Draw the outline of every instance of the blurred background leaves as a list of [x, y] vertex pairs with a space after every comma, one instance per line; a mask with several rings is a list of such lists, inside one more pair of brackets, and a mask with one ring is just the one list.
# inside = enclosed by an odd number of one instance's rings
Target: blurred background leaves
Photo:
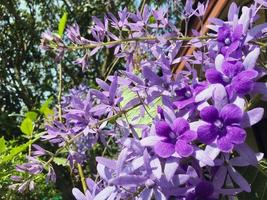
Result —
[[[105, 13], [110, 12], [116, 14], [120, 10], [126, 7], [131, 11], [139, 9], [144, 2], [153, 7], [164, 6], [171, 1], [172, 16], [175, 22], [180, 23], [179, 19], [181, 8], [173, 4], [172, 1], [164, 0], [48, 0], [0, 0], [0, 117], [0, 159], [3, 161], [0, 163], [1, 171], [0, 190], [1, 198], [6, 199], [68, 199], [72, 199], [72, 195], [66, 191], [71, 192], [73, 181], [69, 177], [70, 172], [62, 167], [64, 161], [59, 159], [55, 167], [58, 178], [56, 185], [49, 184], [45, 184], [45, 177], [38, 177], [36, 184], [36, 190], [22, 195], [16, 192], [7, 189], [11, 182], [10, 177], [14, 170], [14, 166], [25, 161], [25, 157], [29, 145], [27, 142], [32, 133], [36, 125], [39, 132], [45, 128], [42, 123], [43, 117], [47, 117], [53, 111], [51, 106], [56, 98], [58, 89], [58, 83], [57, 64], [53, 59], [52, 55], [42, 53], [39, 47], [40, 43], [41, 33], [48, 30], [62, 34], [64, 25], [70, 25], [75, 22], [80, 26], [81, 36], [89, 37], [87, 30], [92, 24], [92, 16], [96, 16], [102, 19]], [[112, 50], [109, 50], [99, 53], [90, 60], [90, 69], [84, 73], [79, 66], [75, 66], [71, 61], [79, 56], [79, 52], [68, 54], [61, 64], [63, 69], [63, 92], [82, 83], [89, 85], [89, 87], [95, 87], [95, 77], [99, 78], [104, 77], [114, 59]], [[122, 66], [119, 61], [113, 71]], [[65, 18], [59, 26], [59, 21], [62, 16]], [[101, 151], [104, 149], [98, 148], [93, 151]], [[84, 170], [91, 170], [89, 165], [89, 169]]]
[[[108, 12], [117, 13], [117, 11], [125, 7], [129, 10], [133, 11], [141, 7], [144, 1], [140, 0], [60, 0], [0, 0], [0, 85], [0, 133], [9, 138], [20, 134], [20, 130], [18, 126], [22, 119], [17, 115], [36, 108], [49, 97], [56, 95], [57, 87], [57, 67], [51, 55], [43, 54], [39, 48], [41, 33], [46, 30], [57, 31], [60, 18], [64, 13], [68, 13], [67, 26], [77, 21], [81, 30], [81, 35], [88, 37], [87, 31], [92, 22], [91, 17], [96, 16], [103, 19], [104, 14]], [[64, 91], [83, 82], [94, 88], [94, 81], [96, 77], [103, 77], [113, 59], [113, 54], [107, 50], [101, 53], [90, 60], [90, 69], [84, 73], [81, 71], [80, 67], [73, 65], [71, 61], [73, 56], [77, 58], [77, 53], [68, 54], [68, 58], [62, 63], [64, 81]], [[144, 2], [154, 7], [166, 4], [168, 1], [147, 0]], [[174, 11], [173, 16], [177, 19], [180, 15], [179, 13], [181, 9], [173, 6]], [[12, 112], [13, 116], [9, 116]]]

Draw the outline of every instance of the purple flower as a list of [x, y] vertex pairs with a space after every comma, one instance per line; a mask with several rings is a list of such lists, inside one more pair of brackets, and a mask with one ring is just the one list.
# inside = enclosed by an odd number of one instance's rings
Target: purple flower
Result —
[[86, 189], [85, 194], [81, 192], [78, 188], [74, 188], [72, 189], [72, 193], [76, 199], [77, 200], [92, 200], [98, 198], [99, 199], [102, 197], [98, 196], [97, 198], [97, 195], [100, 191], [100, 189], [99, 187], [92, 179], [88, 178], [86, 179], [87, 191]]
[[33, 157], [29, 157], [28, 155], [28, 159], [29, 161], [30, 162], [19, 165], [16, 166], [16, 171], [22, 172], [26, 172], [32, 174], [40, 174], [42, 172], [44, 168], [42, 163], [37, 159]]
[[89, 40], [86, 39], [80, 35], [80, 29], [78, 24], [76, 23], [75, 22], [72, 26], [68, 26], [66, 30], [67, 35], [68, 39], [72, 41], [73, 43], [81, 45], [84, 45], [89, 43]]
[[[210, 83], [220, 83], [224, 85], [225, 85], [230, 97], [232, 97], [236, 94], [240, 96], [244, 96], [244, 95], [249, 93], [253, 88], [254, 84], [254, 79], [257, 77], [258, 73], [257, 71], [252, 69], [255, 66], [247, 66], [247, 67], [242, 63], [238, 61], [236, 62], [229, 62], [227, 61], [223, 62], [219, 61], [215, 64], [215, 68], [212, 68], [207, 70], [205, 75], [207, 79]], [[217, 60], [221, 60], [221, 55], [218, 55]]]
[[238, 24], [234, 29], [229, 25], [224, 25], [218, 29], [218, 37], [217, 37], [219, 52], [223, 54], [223, 55], [227, 57], [231, 55], [233, 53], [236, 55], [241, 55], [242, 57], [242, 52], [240, 48], [241, 42], [242, 42], [243, 28], [242, 24]]
[[212, 184], [210, 182], [206, 181], [200, 181], [196, 186], [194, 192], [192, 192], [187, 195], [186, 200], [216, 200], [217, 198], [212, 197], [212, 196], [214, 192], [214, 188]]
[[[257, 166], [258, 162], [263, 158], [263, 154], [259, 153], [255, 154], [255, 153], [249, 146], [245, 144], [240, 144], [242, 145], [237, 145], [235, 149], [238, 152], [239, 156], [237, 156], [233, 157], [228, 154], [225, 153], [222, 155], [217, 159], [215, 161], [217, 168], [215, 168], [215, 172], [213, 176], [213, 184], [214, 186], [220, 193], [225, 194], [235, 195], [243, 191], [250, 192], [251, 190], [249, 183], [246, 180], [234, 167], [243, 167], [251, 165], [256, 166]], [[229, 185], [234, 185], [233, 182], [234, 184], [240, 187], [234, 187], [230, 189], [226, 187], [225, 189], [225, 181], [227, 181]], [[227, 180], [227, 176], [231, 178]]]
[[82, 71], [84, 71], [88, 68], [89, 64], [89, 56], [87, 53], [81, 58], [79, 58], [74, 61], [73, 64], [78, 65], [80, 65], [82, 67]]
[[102, 92], [98, 90], [94, 89], [91, 90], [91, 94], [97, 98], [97, 99], [101, 102], [91, 108], [90, 111], [92, 113], [96, 116], [100, 117], [107, 114], [108, 116], [109, 117], [119, 111], [118, 105], [122, 100], [123, 99], [120, 95], [118, 81], [118, 77], [116, 73], [111, 79], [111, 84], [109, 85], [104, 82], [99, 80], [97, 81], [99, 85], [103, 90]]
[[201, 119], [208, 123], [207, 124], [199, 126], [197, 130], [198, 135], [198, 139], [205, 144], [210, 144], [216, 140], [217, 145], [220, 150], [224, 152], [230, 152], [236, 144], [240, 144], [244, 143], [246, 136], [245, 130], [240, 127], [240, 123], [243, 117], [243, 112], [239, 107], [234, 104], [227, 104], [222, 108], [220, 112], [213, 106], [208, 106], [201, 110], [200, 115]]
[[154, 149], [155, 153], [161, 157], [166, 158], [170, 157], [174, 152], [177, 152], [179, 156], [186, 157], [190, 156], [193, 152], [193, 148], [191, 144], [190, 144], [197, 136], [195, 132], [190, 130], [189, 129], [189, 124], [185, 119], [181, 118], [177, 118], [173, 123], [171, 128], [168, 123], [164, 121], [159, 121], [155, 123], [156, 134], [160, 137], [162, 137], [162, 140], [155, 144]]

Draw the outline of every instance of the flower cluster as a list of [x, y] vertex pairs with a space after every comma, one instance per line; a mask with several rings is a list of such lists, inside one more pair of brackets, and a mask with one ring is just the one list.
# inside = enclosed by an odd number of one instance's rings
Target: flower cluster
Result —
[[[104, 47], [114, 48], [114, 55], [125, 60], [125, 69], [107, 77], [107, 82], [97, 79], [98, 90], [81, 86], [78, 90], [74, 89], [61, 101], [63, 121], [55, 120], [52, 125], [47, 125], [47, 133], [42, 138], [62, 147], [69, 146], [68, 159], [71, 165], [76, 162], [81, 163], [86, 159], [85, 152], [98, 142], [107, 145], [107, 138], [113, 138], [119, 147], [118, 159], [108, 158], [102, 155], [96, 158], [97, 163], [97, 175], [90, 175], [96, 179], [88, 179], [84, 193], [74, 187], [73, 194], [77, 200], [92, 199], [169, 199], [194, 200], [199, 199], [212, 200], [224, 196], [231, 199], [240, 192], [250, 192], [250, 185], [234, 167], [256, 166], [263, 155], [252, 150], [246, 143], [246, 129], [261, 120], [264, 112], [263, 108], [251, 108], [251, 103], [258, 97], [266, 99], [266, 84], [258, 80], [267, 73], [256, 63], [261, 52], [256, 40], [264, 37], [267, 31], [267, 24], [254, 26], [258, 10], [265, 4], [256, 2], [249, 7], [239, 8], [234, 2], [230, 7], [227, 21], [212, 19], [209, 28], [214, 31], [207, 36], [189, 37], [182, 34], [168, 18], [168, 10], [161, 8], [157, 10], [150, 9], [146, 5], [141, 12], [132, 13], [124, 9], [118, 13], [118, 18], [108, 12], [103, 21], [93, 16], [94, 25], [90, 30], [93, 40], [83, 38], [80, 34], [78, 25], [74, 24], [67, 29], [67, 36], [71, 44], [64, 44], [65, 51], [69, 50], [86, 49], [84, 56], [75, 61], [85, 69], [89, 58]], [[192, 44], [197, 40], [202, 48], [198, 48], [192, 56], [178, 57], [178, 53], [185, 40]], [[195, 11], [192, 7], [192, 1], [187, 1], [184, 15], [186, 19], [194, 15], [201, 17], [207, 6], [200, 3]], [[185, 61], [185, 69], [174, 76], [174, 64]], [[46, 49], [56, 48], [55, 44], [45, 42]], [[199, 78], [197, 66], [205, 75], [205, 80]], [[201, 35], [195, 31], [194, 35]], [[51, 41], [50, 36], [45, 36]]]

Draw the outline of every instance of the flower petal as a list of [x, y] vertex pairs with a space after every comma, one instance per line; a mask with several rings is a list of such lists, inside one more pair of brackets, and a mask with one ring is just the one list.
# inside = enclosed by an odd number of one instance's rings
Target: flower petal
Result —
[[249, 165], [257, 166], [258, 164], [257, 156], [256, 155], [254, 151], [252, 150], [250, 146], [245, 143], [237, 145], [236, 144], [235, 148], [239, 155], [249, 163], [251, 164]]
[[179, 166], [179, 160], [177, 158], [171, 157], [168, 160], [167, 158], [164, 168], [164, 173], [166, 177], [166, 178], [169, 182], [173, 177], [176, 171]]
[[240, 186], [240, 188], [247, 192], [251, 192], [251, 189], [249, 184], [242, 175], [240, 175], [238, 171], [233, 168], [232, 166], [228, 166], [228, 172], [230, 176], [235, 183]]
[[254, 81], [252, 79], [256, 78], [258, 74], [258, 72], [254, 70], [247, 70], [240, 73], [236, 76], [233, 79], [231, 84], [234, 89], [238, 95], [242, 96], [251, 92], [254, 86]]
[[212, 195], [214, 191], [214, 188], [212, 184], [206, 181], [202, 181], [196, 186], [195, 190], [195, 194], [196, 193], [198, 197], [202, 198], [206, 198]]
[[228, 102], [228, 97], [227, 92], [225, 88], [222, 84], [217, 84], [217, 85], [214, 90], [213, 93], [212, 98], [214, 102], [214, 106], [220, 111]]
[[216, 139], [217, 135], [217, 129], [214, 125], [208, 124], [207, 125], [203, 125], [201, 126], [197, 129], [198, 139], [205, 144], [209, 144], [213, 142]]
[[204, 108], [200, 111], [200, 115], [201, 119], [207, 122], [208, 122], [212, 123], [218, 119], [219, 115], [219, 113], [217, 109], [213, 106], [208, 106]]
[[243, 35], [242, 31], [243, 29], [243, 25], [241, 24], [237, 24], [232, 35], [234, 41], [235, 40], [240, 40], [241, 36]]
[[245, 130], [239, 127], [235, 126], [227, 126], [227, 136], [231, 142], [232, 143], [236, 144], [240, 144], [244, 143], [246, 138], [246, 134]]
[[167, 158], [171, 156], [175, 151], [175, 146], [173, 144], [166, 142], [161, 141], [159, 142], [154, 146], [154, 150], [157, 155], [163, 158]]
[[152, 172], [155, 178], [156, 177], [158, 179], [160, 179], [162, 175], [162, 168], [161, 163], [159, 159], [159, 158], [156, 157], [150, 161], [150, 165], [152, 170]]
[[194, 98], [188, 98], [190, 99], [180, 100], [172, 103], [179, 109], [182, 109], [191, 104], [195, 102]]
[[140, 140], [140, 144], [143, 146], [153, 146], [159, 142], [160, 141], [164, 139], [165, 139], [165, 138], [157, 136], [150, 136], [146, 137]]
[[123, 175], [118, 177], [117, 177], [110, 180], [109, 181], [110, 184], [126, 186], [134, 186], [139, 185], [143, 183], [147, 180], [147, 177], [143, 176], [139, 175], [141, 176], [133, 175]]
[[180, 137], [180, 139], [181, 139], [187, 142], [190, 142], [196, 139], [197, 137], [197, 133], [196, 132], [191, 130], [187, 130], [187, 131], [183, 133]]
[[223, 107], [220, 113], [220, 116], [223, 120], [226, 125], [232, 124], [235, 123], [239, 123], [241, 120], [243, 116], [243, 112], [242, 111], [237, 105], [233, 104], [227, 104], [227, 105]]
[[227, 153], [231, 151], [232, 151], [232, 150], [234, 146], [231, 142], [231, 140], [225, 136], [222, 137], [217, 140], [217, 145], [219, 149], [223, 152], [227, 152]]
[[224, 183], [225, 183], [225, 179], [227, 174], [227, 169], [223, 164], [222, 167], [221, 165], [214, 176], [213, 180], [213, 184], [216, 188], [220, 188], [223, 187]]
[[156, 134], [159, 136], [163, 136], [168, 138], [171, 131], [171, 129], [169, 125], [164, 121], [159, 121], [155, 123]]
[[233, 77], [239, 73], [242, 69], [243, 68], [243, 64], [240, 62], [236, 62], [238, 63], [233, 64], [229, 62], [224, 62], [222, 66], [223, 68], [223, 73], [227, 76], [232, 78]]
[[106, 200], [116, 189], [116, 187], [114, 186], [110, 186], [106, 187], [94, 197], [94, 200]]
[[259, 122], [262, 118], [264, 114], [264, 109], [259, 107], [260, 108], [255, 108], [251, 110], [250, 110], [244, 114], [244, 117], [242, 121], [241, 125], [243, 128], [250, 127], [255, 124]]
[[244, 60], [244, 62], [243, 63], [246, 69], [253, 69], [255, 67], [256, 63], [257, 60], [260, 54], [260, 48], [256, 48], [248, 54]]
[[172, 129], [176, 134], [178, 136], [185, 132], [185, 131], [189, 130], [189, 123], [185, 119], [180, 117], [180, 118], [175, 119], [172, 126]]
[[196, 150], [195, 151], [195, 158], [200, 161], [199, 163], [200, 167], [206, 166], [206, 165], [210, 166], [214, 166], [214, 162], [213, 159], [210, 158], [203, 150], [199, 149], [198, 149]]
[[205, 74], [206, 79], [211, 83], [219, 83], [223, 84], [224, 83], [223, 79], [223, 75], [218, 71], [214, 69], [208, 69]]
[[185, 141], [183, 140], [178, 140], [176, 143], [175, 148], [176, 152], [181, 156], [183, 157], [187, 157], [191, 155], [193, 152], [193, 147]]
[[113, 80], [109, 88], [109, 98], [111, 102], [109, 103], [113, 103], [116, 95], [116, 93], [118, 86], [118, 77], [116, 72], [113, 78]]
[[72, 193], [76, 199], [77, 200], [86, 200], [86, 196], [78, 189], [77, 188], [73, 188], [72, 191]]
[[224, 56], [221, 54], [220, 54], [216, 56], [215, 61], [215, 67], [217, 71], [222, 72], [222, 65], [224, 61]]

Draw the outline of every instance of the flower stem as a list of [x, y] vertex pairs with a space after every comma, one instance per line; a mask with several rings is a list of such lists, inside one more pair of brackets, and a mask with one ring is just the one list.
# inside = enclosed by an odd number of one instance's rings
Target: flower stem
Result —
[[60, 62], [58, 65], [58, 76], [59, 80], [58, 91], [58, 98], [57, 96], [58, 104], [58, 116], [61, 123], [62, 121], [62, 109], [61, 105], [62, 89], [62, 66]]
[[[71, 50], [88, 49], [97, 47], [101, 47], [113, 45], [116, 45], [129, 42], [139, 42], [154, 41], [158, 41], [158, 39], [157, 37], [147, 36], [146, 37], [130, 38], [123, 39], [112, 41], [98, 43], [85, 45], [78, 46], [74, 45], [71, 45], [67, 47], [70, 51]], [[202, 36], [196, 37], [169, 37], [165, 39], [168, 40], [176, 40], [185, 41], [189, 41], [195, 38], [202, 39], [209, 39], [213, 37], [206, 35]]]
[[82, 186], [84, 193], [86, 192], [87, 188], [84, 175], [83, 170], [81, 164], [77, 163], [78, 170], [82, 185]]

